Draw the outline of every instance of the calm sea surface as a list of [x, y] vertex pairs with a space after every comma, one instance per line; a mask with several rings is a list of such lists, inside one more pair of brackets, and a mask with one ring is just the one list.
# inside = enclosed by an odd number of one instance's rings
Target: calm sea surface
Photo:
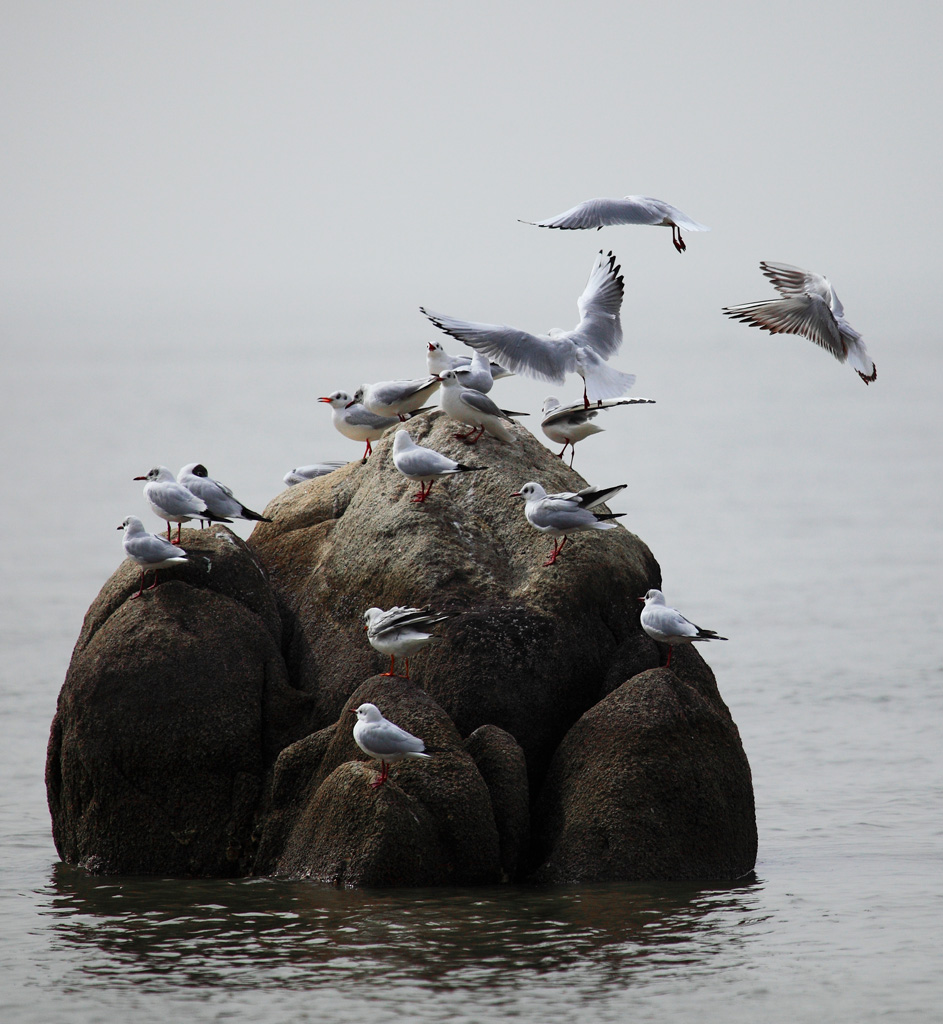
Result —
[[[90, 877], [59, 862], [51, 838], [42, 774], [49, 723], [85, 609], [123, 556], [116, 527], [130, 513], [158, 528], [132, 478], [155, 465], [202, 461], [250, 507], [262, 509], [295, 464], [359, 455], [358, 446], [334, 433], [316, 397], [366, 377], [361, 364], [334, 356], [332, 375], [305, 346], [264, 349], [261, 339], [178, 338], [169, 343], [93, 337], [12, 329], [4, 361], [3, 514], [0, 873], [0, 1021], [24, 1024], [167, 1021], [581, 1021], [922, 1022], [941, 1019], [943, 915], [943, 430], [941, 426], [943, 349], [930, 338], [907, 337], [907, 366], [874, 343], [881, 377], [870, 389], [811, 345], [796, 340], [768, 364], [755, 337], [690, 345], [683, 374], [669, 358], [639, 355], [639, 393], [656, 398], [577, 448], [576, 466], [591, 483], [630, 482], [614, 506], [660, 559], [668, 601], [732, 640], [705, 651], [738, 726], [754, 773], [761, 850], [755, 875], [737, 885], [613, 885], [569, 888], [339, 892], [298, 883]], [[422, 343], [403, 338], [396, 353], [416, 351], [412, 366], [396, 366], [378, 351], [372, 379], [422, 373]], [[512, 379], [498, 385], [512, 406], [537, 411], [547, 388]]]

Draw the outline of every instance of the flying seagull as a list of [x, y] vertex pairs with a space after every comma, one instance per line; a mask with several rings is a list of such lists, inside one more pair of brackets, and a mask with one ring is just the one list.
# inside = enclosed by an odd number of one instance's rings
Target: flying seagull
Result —
[[876, 366], [869, 357], [861, 335], [845, 321], [843, 307], [834, 289], [827, 278], [791, 265], [761, 261], [760, 268], [783, 298], [741, 304], [723, 308], [723, 312], [729, 317], [766, 330], [773, 334], [784, 333], [801, 335], [832, 353], [839, 362], [848, 362], [867, 385], [877, 378]]
[[595, 261], [587, 284], [577, 303], [581, 321], [570, 332], [555, 328], [539, 336], [510, 326], [463, 321], [434, 313], [421, 306], [421, 311], [441, 330], [502, 364], [513, 372], [563, 386], [567, 373], [579, 373], [584, 379], [584, 405], [623, 395], [634, 385], [636, 377], [610, 368], [606, 362], [622, 345], [620, 313], [624, 289], [623, 275], [612, 251], [605, 255], [601, 250]]
[[555, 217], [538, 222], [520, 221], [536, 226], [566, 230], [589, 229], [628, 224], [671, 226], [673, 245], [680, 254], [687, 248], [681, 234], [681, 228], [690, 231], [710, 231], [708, 227], [695, 221], [679, 210], [664, 201], [644, 196], [627, 196], [621, 199], [613, 198], [600, 198], [588, 200]]

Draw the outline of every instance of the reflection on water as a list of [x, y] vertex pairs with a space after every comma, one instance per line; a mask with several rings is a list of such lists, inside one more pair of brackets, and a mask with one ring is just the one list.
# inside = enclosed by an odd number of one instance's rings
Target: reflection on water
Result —
[[92, 877], [63, 865], [56, 865], [41, 913], [51, 916], [54, 941], [77, 953], [71, 987], [107, 983], [160, 992], [193, 988], [347, 988], [378, 979], [439, 992], [475, 984], [497, 988], [520, 981], [521, 971], [566, 985], [589, 972], [595, 989], [626, 986], [640, 970], [650, 979], [717, 968], [717, 953], [730, 965], [741, 963], [752, 929], [739, 926], [756, 920], [761, 885], [754, 881], [729, 888], [703, 888], [687, 884], [611, 885], [542, 889], [511, 886], [478, 890], [436, 889], [362, 892], [327, 889], [304, 883], [263, 880], [191, 881]]

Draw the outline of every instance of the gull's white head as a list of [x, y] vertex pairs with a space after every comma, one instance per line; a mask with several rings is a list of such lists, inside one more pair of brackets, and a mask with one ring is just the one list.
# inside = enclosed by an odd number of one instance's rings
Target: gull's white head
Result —
[[382, 721], [382, 715], [378, 708], [373, 703], [364, 703], [358, 707], [355, 711], [359, 721], [371, 723], [376, 723]]
[[646, 606], [652, 604], [665, 605], [666, 603], [665, 597], [661, 591], [653, 588], [648, 591], [640, 600], [645, 602]]
[[543, 487], [538, 482], [528, 482], [517, 492], [513, 492], [510, 496], [520, 496], [525, 498], [525, 502], [538, 499], [545, 497], [547, 493]]
[[158, 466], [153, 468], [144, 476], [139, 476], [134, 478], [134, 480], [145, 480], [149, 482], [177, 482], [170, 468], [163, 466]]
[[555, 396], [549, 396], [543, 401], [542, 411], [542, 415], [546, 416], [547, 415], [554, 410], [560, 407], [561, 403]]
[[343, 408], [350, 404], [352, 400], [350, 395], [343, 391], [339, 391], [332, 392], [329, 396], [319, 397], [318, 401], [324, 403], [328, 403], [335, 409]]
[[122, 524], [116, 529], [123, 530], [129, 534], [144, 532], [144, 527], [142, 521], [137, 517], [132, 515], [125, 518]]
[[461, 386], [461, 383], [457, 374], [454, 370], [447, 370], [439, 376], [443, 387], [448, 387]]
[[393, 453], [399, 453], [408, 449], [414, 445], [413, 440], [407, 429], [403, 428], [396, 431], [394, 436], [393, 449]]

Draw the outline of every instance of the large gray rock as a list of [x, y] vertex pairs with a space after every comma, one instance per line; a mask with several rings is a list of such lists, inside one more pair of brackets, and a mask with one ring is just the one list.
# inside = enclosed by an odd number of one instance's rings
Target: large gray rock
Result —
[[[463, 736], [488, 723], [510, 732], [524, 750], [532, 781], [539, 780], [559, 740], [573, 722], [598, 699], [611, 660], [638, 628], [639, 596], [661, 582], [657, 564], [645, 544], [624, 528], [574, 535], [555, 566], [543, 568], [551, 543], [525, 521], [522, 499], [509, 496], [529, 480], [539, 480], [549, 491], [578, 490], [587, 484], [519, 425], [512, 445], [486, 436], [472, 449], [451, 437], [457, 425], [438, 411], [408, 421], [412, 438], [452, 457], [488, 468], [435, 486], [424, 505], [409, 501], [416, 488], [392, 466], [390, 433], [376, 444], [370, 459], [284, 492], [265, 511], [276, 521], [256, 527], [249, 541], [272, 581], [290, 637], [286, 655], [294, 683], [315, 697], [317, 726], [334, 722], [348, 697], [364, 677], [388, 667], [388, 660], [366, 644], [361, 615], [370, 606], [424, 605], [461, 614], [437, 629], [445, 638], [411, 658], [412, 675], [442, 706]], [[657, 655], [649, 649], [634, 670], [658, 664]], [[625, 482], [616, 478], [593, 482], [603, 485]]]
[[[436, 485], [424, 505], [409, 501], [415, 488], [396, 471], [390, 459], [391, 433], [377, 443], [372, 458], [284, 492], [270, 504], [247, 546], [222, 526], [182, 534], [192, 563], [161, 572], [161, 586], [133, 601], [140, 570], [125, 561], [89, 609], [61, 694], [47, 755], [47, 785], [56, 843], [63, 860], [97, 871], [189, 875], [274, 874], [342, 885], [479, 884], [528, 876], [544, 881], [653, 878], [731, 878], [751, 868], [757, 845], [749, 767], [710, 670], [693, 648], [675, 651], [671, 672], [659, 668], [666, 653], [640, 630], [638, 597], [661, 583], [659, 567], [643, 542], [623, 528], [574, 536], [554, 567], [543, 567], [551, 542], [527, 525], [516, 489], [534, 479], [551, 491], [580, 489], [587, 484], [518, 425], [511, 445], [486, 437], [472, 450], [452, 438], [455, 424], [436, 411], [408, 422], [414, 439], [485, 470]], [[454, 616], [436, 627], [440, 639], [411, 658], [413, 682], [375, 676], [389, 661], [367, 644], [361, 616], [367, 607], [429, 604]], [[377, 770], [353, 743], [351, 708], [366, 700], [427, 742], [434, 759], [396, 765], [384, 787], [371, 789]]]
[[47, 788], [57, 848], [63, 860], [103, 873], [165, 873], [181, 875], [230, 875], [244, 873], [254, 857], [252, 831], [268, 765], [285, 744], [304, 732], [310, 697], [291, 688], [279, 648], [280, 624], [266, 580], [242, 542], [220, 526], [206, 532], [184, 531], [183, 542], [195, 564], [162, 571], [160, 586], [133, 600], [140, 572], [131, 562], [122, 563], [89, 611], [60, 695], [47, 753]]
[[557, 883], [620, 880], [734, 879], [754, 868], [757, 841], [751, 774], [736, 728], [702, 661], [690, 650], [692, 679], [689, 683], [665, 667], [635, 675], [580, 718], [557, 750], [534, 813], [536, 881]]

